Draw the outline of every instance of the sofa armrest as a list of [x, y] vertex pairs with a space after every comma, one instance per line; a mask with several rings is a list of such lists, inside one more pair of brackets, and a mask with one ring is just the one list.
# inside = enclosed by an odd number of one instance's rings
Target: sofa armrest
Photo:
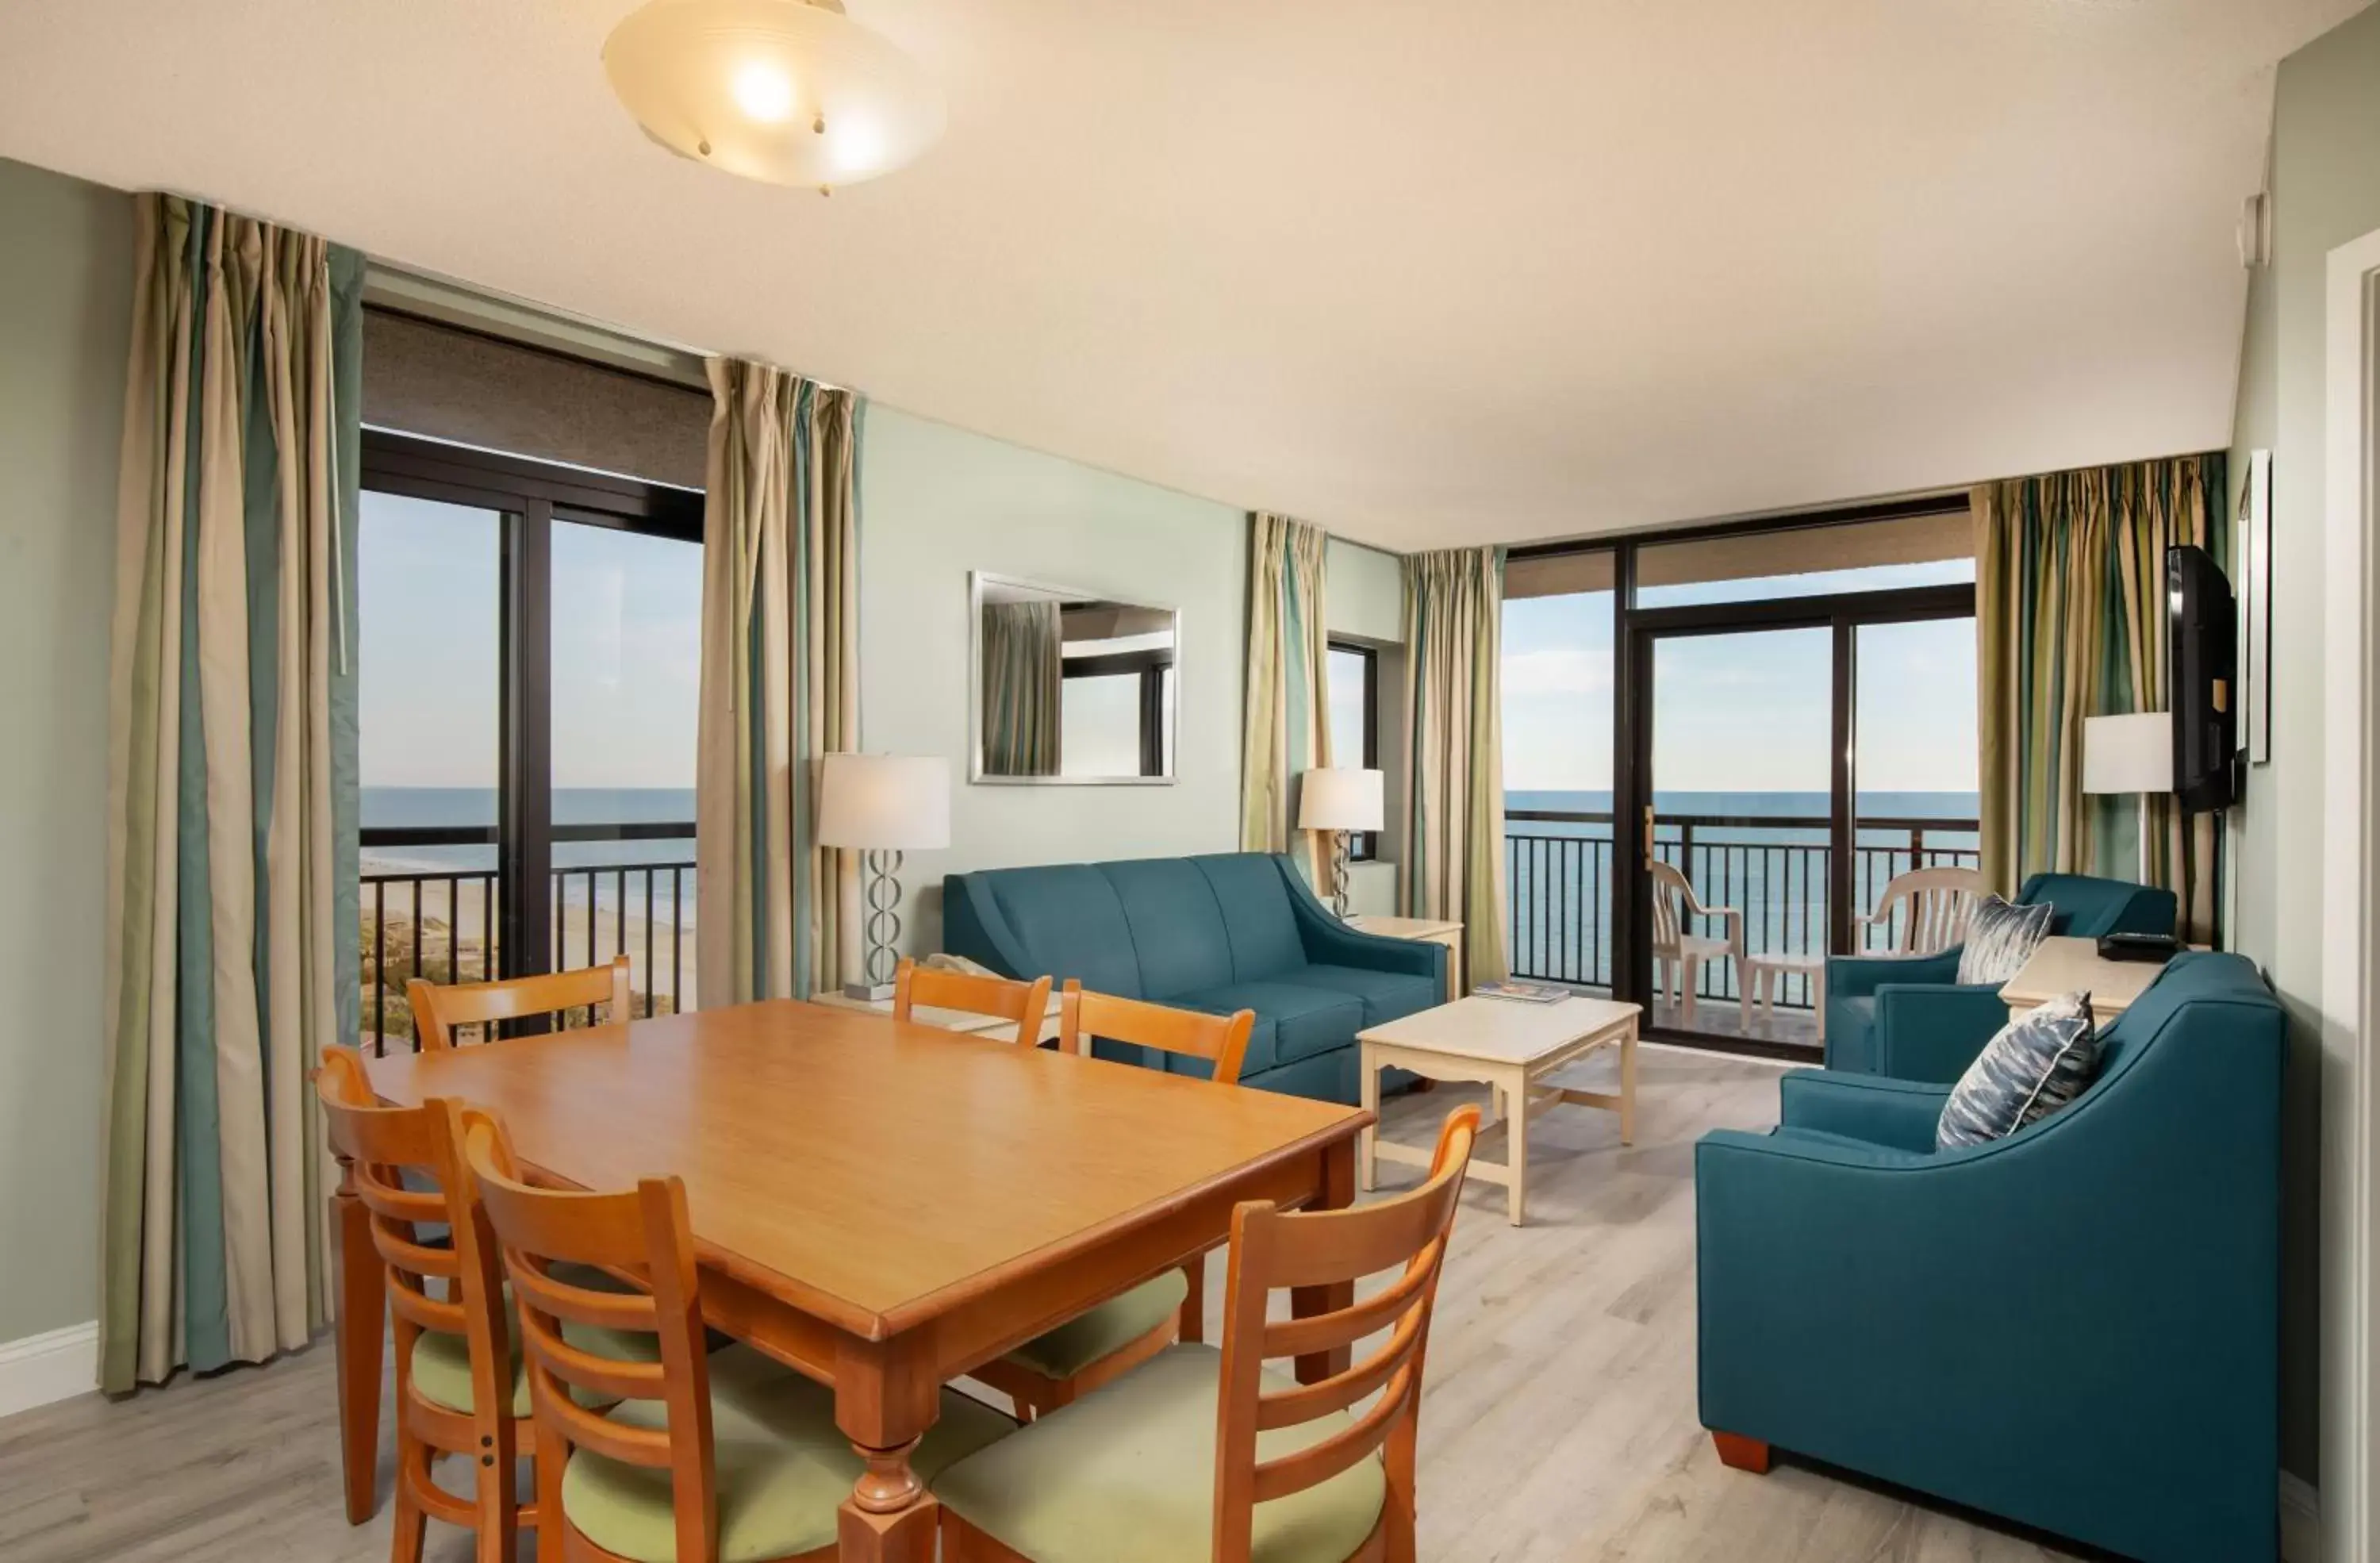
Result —
[[[1009, 978], [1026, 980], [1030, 959], [1006, 922], [980, 876], [962, 873], [946, 875], [943, 883], [943, 949], [948, 952], [975, 961]], [[1036, 977], [1045, 974], [1037, 971], [1029, 974]]]
[[1957, 947], [1925, 956], [1831, 956], [1825, 964], [1828, 997], [1854, 998], [1872, 997], [1885, 984], [1948, 984], [1955, 981], [1961, 947]]
[[1901, 1080], [1954, 1084], [2009, 1019], [1998, 985], [1887, 985], [1876, 989], [1876, 1072]]
[[1434, 942], [1368, 934], [1347, 926], [1323, 906], [1286, 858], [1276, 856], [1275, 862], [1283, 878], [1304, 951], [1310, 963], [1339, 965], [1428, 976], [1444, 990], [1448, 949]]
[[1935, 1148], [1939, 1117], [1948, 1091], [1937, 1085], [1874, 1074], [1802, 1069], [1786, 1074], [1780, 1083], [1780, 1121], [1783, 1126], [1820, 1131], [1900, 1150], [1930, 1153]]

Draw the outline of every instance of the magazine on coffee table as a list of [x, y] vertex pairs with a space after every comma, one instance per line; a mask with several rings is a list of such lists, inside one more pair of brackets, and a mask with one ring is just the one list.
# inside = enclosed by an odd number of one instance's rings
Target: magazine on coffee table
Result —
[[1482, 983], [1473, 988], [1474, 996], [1493, 998], [1544, 1004], [1557, 1003], [1573, 996], [1567, 987], [1556, 984], [1510, 978]]

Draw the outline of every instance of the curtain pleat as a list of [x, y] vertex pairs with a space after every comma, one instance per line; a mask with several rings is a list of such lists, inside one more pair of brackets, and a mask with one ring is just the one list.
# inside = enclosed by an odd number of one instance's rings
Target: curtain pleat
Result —
[[1063, 668], [1063, 635], [1060, 603], [1050, 600], [987, 603], [984, 607], [982, 689], [984, 773], [1002, 776], [1054, 776], [1062, 773], [1062, 715]]
[[120, 473], [116, 598], [112, 641], [106, 1024], [109, 1049], [101, 1334], [101, 1385], [111, 1392], [302, 1346], [329, 1317], [320, 1121], [307, 1079], [320, 1048], [355, 1014], [352, 578], [360, 257], [309, 237], [171, 197], [139, 197], [134, 319]]
[[1500, 711], [1500, 624], [1504, 551], [1493, 548], [1444, 551], [1408, 556], [1402, 561], [1409, 782], [1401, 828], [1400, 904], [1408, 915], [1462, 922], [1470, 984], [1507, 976]]
[[[1982, 850], [1986, 881], [2006, 895], [2034, 871], [2099, 873], [2174, 890], [2188, 938], [2211, 940], [2215, 930], [2216, 844], [2212, 816], [2184, 816], [2170, 797], [2093, 796], [2082, 793], [2083, 722], [2087, 716], [2165, 709], [2168, 655], [2163, 557], [2168, 545], [2194, 545], [2228, 559], [2224, 456], [2216, 454], [2055, 474], [1982, 486], [1975, 493]], [[2150, 862], [2139, 865], [2135, 809], [2150, 809]]]
[[857, 397], [762, 365], [720, 358], [709, 366], [715, 404], [709, 442], [698, 788], [698, 974], [700, 1002], [717, 1005], [808, 994], [856, 975], [859, 933], [857, 866], [844, 853], [814, 845], [814, 786], [820, 756], [857, 748], [857, 452], [862, 407]]
[[1297, 780], [1305, 769], [1330, 768], [1325, 595], [1327, 534], [1319, 527], [1275, 514], [1252, 514], [1241, 841], [1243, 850], [1293, 854], [1313, 886], [1329, 883], [1326, 838], [1294, 829]]

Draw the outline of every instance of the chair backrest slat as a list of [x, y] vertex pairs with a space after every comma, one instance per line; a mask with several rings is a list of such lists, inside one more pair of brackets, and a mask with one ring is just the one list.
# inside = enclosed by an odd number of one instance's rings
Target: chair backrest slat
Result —
[[625, 953], [607, 963], [577, 970], [471, 984], [436, 985], [417, 977], [407, 981], [407, 991], [417, 1035], [425, 1049], [444, 1050], [455, 1045], [455, 1028], [470, 1024], [489, 1028], [494, 1022], [587, 1008], [591, 1024], [596, 1007], [605, 1007], [608, 1023], [624, 1024], [632, 1018], [630, 961]]
[[[1247, 1563], [1255, 1505], [1315, 1486], [1385, 1448], [1391, 1502], [1411, 1507], [1418, 1412], [1429, 1317], [1480, 1116], [1477, 1107], [1463, 1107], [1444, 1121], [1427, 1181], [1409, 1193], [1347, 1209], [1287, 1214], [1263, 1202], [1244, 1203], [1234, 1211], [1229, 1255], [1218, 1424], [1213, 1537], [1215, 1563]], [[1277, 1290], [1351, 1282], [1398, 1266], [1402, 1271], [1386, 1292], [1318, 1316], [1269, 1323], [1268, 1299]], [[1390, 1325], [1389, 1341], [1364, 1360], [1314, 1383], [1281, 1389], [1267, 1388], [1263, 1363], [1349, 1343]], [[1257, 1435], [1348, 1411], [1376, 1390], [1380, 1398], [1352, 1421], [1292, 1453], [1259, 1461]]]
[[1690, 888], [1682, 873], [1666, 862], [1656, 860], [1649, 865], [1651, 870], [1654, 941], [1658, 946], [1673, 947], [1679, 942], [1683, 923], [1682, 898]]
[[1047, 975], [1029, 982], [919, 965], [905, 957], [896, 965], [893, 1018], [909, 1022], [918, 1007], [948, 1010], [1008, 1021], [1016, 1025], [1014, 1040], [1028, 1047], [1038, 1044], [1051, 984]]
[[1208, 1060], [1215, 1065], [1211, 1078], [1219, 1084], [1236, 1084], [1256, 1019], [1255, 1011], [1245, 1009], [1227, 1015], [1191, 1011], [1083, 989], [1078, 979], [1068, 978], [1062, 992], [1059, 1045], [1062, 1050], [1087, 1054], [1095, 1037]]
[[1869, 922], [1885, 924], [1892, 928], [1890, 949], [1901, 954], [1930, 954], [1948, 948], [1962, 939], [1973, 906], [1985, 890], [1980, 871], [1963, 866], [1942, 866], [1913, 869], [1897, 876], [1886, 885]]

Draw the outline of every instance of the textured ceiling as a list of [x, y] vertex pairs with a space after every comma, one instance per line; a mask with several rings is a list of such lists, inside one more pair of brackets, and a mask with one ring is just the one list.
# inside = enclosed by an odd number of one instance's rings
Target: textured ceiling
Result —
[[1398, 549], [1565, 535], [1857, 497], [2228, 442], [2244, 294], [2231, 234], [2240, 199], [2259, 187], [2274, 63], [2365, 0], [1522, 0], [1476, 6], [1348, 0], [849, 0], [850, 12], [909, 46], [948, 87], [949, 137], [922, 164], [832, 197], [746, 185], [674, 159], [646, 140], [607, 93], [599, 46], [632, 0], [17, 0], [0, 8], [0, 153], [124, 187], [170, 187], [306, 226], [382, 256], [686, 345], [763, 356], [911, 411], [1237, 504], [1284, 510]]

